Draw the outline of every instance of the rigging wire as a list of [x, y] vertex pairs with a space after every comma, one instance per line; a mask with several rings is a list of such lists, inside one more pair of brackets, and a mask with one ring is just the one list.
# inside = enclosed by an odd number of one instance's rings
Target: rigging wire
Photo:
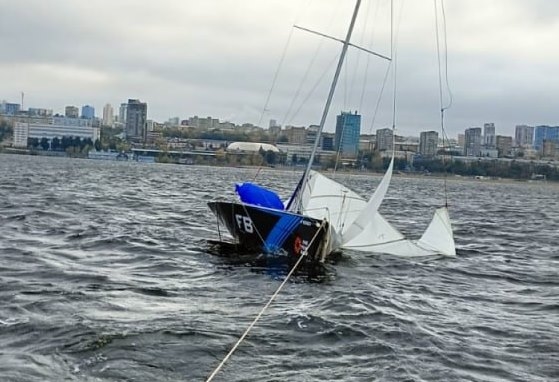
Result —
[[[359, 107], [360, 112], [362, 109], [367, 83], [369, 67], [371, 59], [370, 55], [366, 55], [366, 60], [363, 85], [361, 91]], [[374, 45], [373, 40], [374, 42], [375, 29], [375, 25], [374, 23], [371, 31], [370, 40], [371, 42], [369, 48], [371, 51]], [[379, 10], [379, 6], [380, 2], [376, 2], [376, 6], [373, 18], [376, 21]], [[369, 1], [369, 6], [367, 9], [367, 14], [368, 14], [370, 3]]]
[[283, 65], [292, 36], [293, 36], [294, 28], [291, 28], [288, 38], [283, 50], [278, 67], [277, 68], [273, 77], [272, 84], [269, 91], [264, 105], [261, 114], [259, 121], [257, 126], [261, 126], [262, 121], [266, 112], [268, 108], [272, 93], [275, 87], [276, 82], [279, 75], [280, 70]]
[[[295, 104], [295, 102], [298, 98], [305, 83], [317, 58], [322, 46], [324, 39], [321, 39], [309, 64], [297, 89], [285, 114], [282, 121], [286, 122]], [[293, 115], [291, 119], [295, 118]]]
[[[440, 4], [442, 19], [442, 27], [439, 28], [439, 24], [437, 0], [434, 0], [435, 22], [436, 45], [437, 51], [438, 70], [439, 90], [440, 114], [441, 133], [443, 141], [443, 169], [445, 169], [443, 178], [445, 207], [448, 207], [448, 196], [447, 181], [446, 160], [445, 139], [448, 144], [449, 140], [445, 128], [444, 120], [446, 111], [452, 106], [453, 98], [448, 79], [448, 53], [447, 42], [446, 19], [446, 15], [444, 9], [444, 0], [440, 0]], [[442, 28], [444, 49], [444, 75], [447, 93], [449, 99], [448, 104], [444, 107], [443, 88], [443, 78], [441, 60], [441, 51], [440, 47], [441, 39], [439, 35], [439, 29]]]
[[[308, 64], [304, 74], [295, 93], [292, 98], [289, 106], [282, 120], [284, 125], [291, 123], [301, 109], [303, 105], [300, 105], [297, 109], [295, 113], [291, 114], [293, 108], [310, 73], [320, 52], [322, 47], [325, 40], [321, 39], [315, 50], [314, 54]], [[338, 2], [337, 6], [333, 10], [329, 18], [326, 29], [329, 29], [338, 15], [338, 11], [342, 3]], [[297, 24], [293, 24], [293, 29], [304, 29], [297, 26]], [[306, 97], [304, 102], [310, 97]], [[317, 87], [313, 87], [313, 91]]]
[[[269, 91], [259, 119], [258, 125], [256, 125], [261, 127], [262, 121], [266, 112], [268, 109], [269, 104], [274, 88], [287, 53], [288, 48], [290, 44], [293, 34], [295, 28], [292, 27], [285, 45], [277, 68], [274, 74], [271, 86]], [[299, 17], [302, 12], [300, 8], [298, 13], [293, 24], [294, 25], [296, 24]], [[308, 9], [311, 0], [309, 0], [306, 5]]]
[[303, 100], [297, 109], [290, 118], [290, 119], [285, 121], [285, 123], [290, 124], [293, 120], [299, 113], [314, 93], [318, 87], [322, 82], [326, 74], [330, 73], [331, 69], [339, 58], [339, 54], [334, 56], [328, 64], [307, 95]]

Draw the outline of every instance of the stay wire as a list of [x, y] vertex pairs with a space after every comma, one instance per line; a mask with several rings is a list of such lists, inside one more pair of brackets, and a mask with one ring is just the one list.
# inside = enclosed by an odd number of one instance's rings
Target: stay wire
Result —
[[444, 69], [446, 86], [449, 98], [449, 102], [445, 107], [443, 104], [443, 83], [442, 76], [443, 78], [442, 70], [440, 44], [441, 39], [439, 35], [439, 22], [437, 0], [434, 0], [435, 27], [438, 68], [439, 91], [440, 113], [441, 134], [443, 141], [443, 163], [444, 175], [443, 179], [445, 207], [448, 207], [448, 195], [447, 178], [445, 140], [448, 142], [448, 138], [446, 134], [444, 121], [445, 115], [445, 111], [451, 107], [452, 103], [452, 93], [450, 89], [448, 78], [448, 53], [447, 44], [446, 21], [446, 16], [444, 10], [444, 0], [441, 0], [441, 12], [443, 19], [443, 25], [442, 25], [444, 40]]
[[[296, 17], [283, 50], [280, 60], [273, 78], [272, 83], [262, 110], [260, 118], [257, 126], [261, 127], [262, 122], [265, 114], [268, 109], [269, 104], [274, 88], [287, 53], [288, 48], [290, 44], [293, 35], [294, 29], [294, 25], [296, 25], [299, 15], [302, 13], [301, 10], [297, 13], [300, 14]], [[307, 3], [307, 7], [309, 6], [310, 0]]]

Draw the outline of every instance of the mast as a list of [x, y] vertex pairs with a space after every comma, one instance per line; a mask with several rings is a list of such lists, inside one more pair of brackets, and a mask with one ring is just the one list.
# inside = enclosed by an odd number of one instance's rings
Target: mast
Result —
[[322, 115], [319, 127], [307, 166], [303, 175], [301, 185], [298, 191], [296, 209], [299, 213], [302, 205], [302, 192], [304, 192], [308, 182], [308, 178], [320, 140], [320, 137], [322, 133], [332, 100], [345, 57], [348, 48], [360, 5], [361, 0], [357, 0], [345, 40], [343, 42], [343, 46], [336, 70], [329, 92]]

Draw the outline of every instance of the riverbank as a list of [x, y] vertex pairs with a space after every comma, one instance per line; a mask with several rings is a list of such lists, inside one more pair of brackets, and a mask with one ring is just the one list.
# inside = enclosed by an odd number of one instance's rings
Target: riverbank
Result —
[[[400, 178], [430, 178], [438, 180], [446, 179], [448, 181], [463, 181], [484, 182], [507, 183], [527, 183], [552, 184], [559, 185], [559, 182], [554, 180], [500, 177], [478, 176], [471, 176], [454, 174], [415, 172], [394, 171], [393, 177]], [[184, 163], [160, 162], [150, 162], [149, 163], [167, 164], [186, 165], [186, 166], [195, 165], [225, 168], [241, 168], [254, 169], [254, 171], [267, 170], [291, 172], [300, 172], [304, 171], [304, 166], [287, 166], [283, 165], [267, 166], [262, 166], [223, 164], [213, 163], [206, 161], [202, 163], [195, 163], [191, 161]], [[111, 162], [114, 160], [90, 159], [83, 155], [69, 155], [64, 152], [49, 151], [8, 148], [4, 147], [0, 149], [0, 154], [11, 155], [21, 155], [38, 156], [61, 157], [76, 159], [85, 159], [90, 160]], [[383, 172], [349, 169], [339, 169], [335, 171], [333, 169], [319, 170], [325, 174], [365, 176], [383, 176]], [[138, 162], [148, 162], [143, 159]], [[135, 161], [130, 158], [129, 161]]]

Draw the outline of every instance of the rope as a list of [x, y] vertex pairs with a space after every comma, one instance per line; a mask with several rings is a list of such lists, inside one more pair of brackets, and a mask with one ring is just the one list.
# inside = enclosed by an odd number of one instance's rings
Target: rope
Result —
[[[299, 258], [286, 277], [265, 305], [258, 314], [232, 348], [214, 371], [210, 375], [206, 380], [206, 382], [212, 381], [213, 379], [236, 350], [262, 316], [274, 300], [279, 293], [300, 264], [302, 260], [308, 253], [306, 248], [301, 254]], [[311, 247], [318, 235], [324, 226], [326, 220], [323, 220], [321, 225], [313, 237], [310, 243], [307, 248]]]

